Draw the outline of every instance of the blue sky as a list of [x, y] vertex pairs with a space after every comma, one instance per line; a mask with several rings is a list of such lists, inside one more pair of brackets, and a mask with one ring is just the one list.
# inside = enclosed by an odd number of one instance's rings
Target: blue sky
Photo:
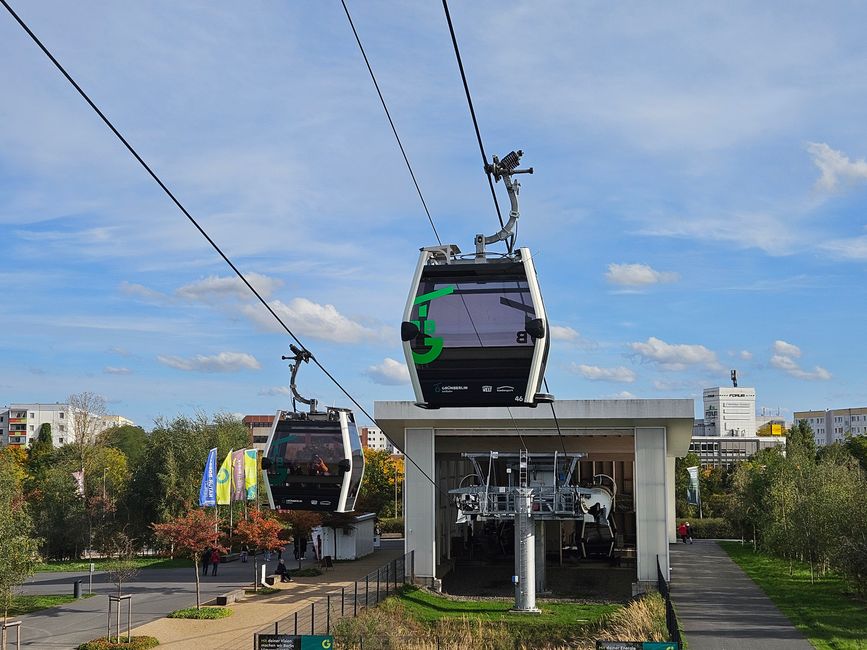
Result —
[[[523, 178], [520, 244], [533, 249], [554, 337], [547, 375], [558, 398], [700, 397], [703, 386], [727, 385], [729, 368], [737, 368], [743, 385], [757, 387], [757, 405], [782, 411], [867, 405], [863, 335], [867, 257], [867, 78], [866, 7], [860, 3], [537, 3], [453, 2], [452, 12], [488, 154], [521, 148], [537, 174]], [[411, 399], [397, 330], [419, 247], [435, 242], [338, 2], [66, 2], [34, 0], [13, 5], [318, 357], [366, 406], [378, 399]], [[0, 313], [0, 402], [55, 401], [85, 389], [105, 395], [110, 409], [150, 428], [154, 418], [201, 410], [267, 414], [287, 405], [286, 338], [232, 278], [228, 269], [5, 12], [0, 18], [0, 225], [5, 255], [0, 277], [5, 307]], [[350, 7], [442, 238], [471, 250], [473, 234], [497, 228], [440, 3], [353, 1]], [[346, 404], [337, 390], [312, 366], [302, 373], [302, 384], [325, 403]]]

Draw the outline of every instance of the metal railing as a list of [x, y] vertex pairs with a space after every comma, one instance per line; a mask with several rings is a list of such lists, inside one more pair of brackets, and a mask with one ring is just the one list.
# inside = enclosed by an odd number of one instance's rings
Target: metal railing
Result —
[[401, 557], [393, 560], [349, 585], [333, 591], [311, 602], [287, 616], [260, 630], [258, 634], [326, 635], [331, 633], [334, 625], [341, 618], [356, 616], [365, 609], [376, 605], [405, 584], [414, 580], [414, 550]]
[[661, 568], [659, 558], [657, 555], [657, 587], [665, 602], [666, 614], [666, 624], [668, 632], [669, 640], [678, 643], [679, 647], [682, 647], [682, 640], [680, 630], [675, 612], [671, 601], [668, 581], [666, 579]]

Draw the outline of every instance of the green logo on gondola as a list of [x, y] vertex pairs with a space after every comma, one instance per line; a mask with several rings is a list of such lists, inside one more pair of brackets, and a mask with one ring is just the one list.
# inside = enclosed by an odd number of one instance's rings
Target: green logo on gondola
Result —
[[418, 365], [429, 364], [438, 358], [443, 349], [443, 338], [430, 336], [435, 333], [436, 323], [428, 318], [429, 303], [438, 298], [452, 294], [455, 290], [455, 286], [450, 286], [417, 296], [413, 304], [418, 306], [418, 320], [411, 321], [425, 337], [422, 344], [431, 348], [425, 353], [412, 352], [414, 362]]

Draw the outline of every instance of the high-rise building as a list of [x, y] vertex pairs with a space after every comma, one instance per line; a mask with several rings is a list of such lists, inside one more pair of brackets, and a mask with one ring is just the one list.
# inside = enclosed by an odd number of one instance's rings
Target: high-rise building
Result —
[[736, 387], [714, 387], [703, 390], [703, 418], [694, 421], [690, 450], [698, 455], [702, 466], [729, 466], [739, 461], [747, 459], [761, 449], [785, 444], [785, 421], [780, 417], [756, 416], [756, 392], [754, 388]]
[[363, 447], [378, 450], [387, 450], [393, 455], [400, 454], [400, 451], [393, 445], [379, 428], [375, 427], [360, 427], [359, 431]]
[[[51, 425], [52, 441], [55, 446], [60, 446], [76, 440], [76, 420], [80, 421], [68, 404], [17, 403], [0, 409], [0, 445], [26, 446], [36, 439], [43, 424]], [[94, 416], [88, 428], [91, 434], [116, 426], [135, 424], [130, 420], [120, 415], [108, 415], [104, 416]]]
[[867, 407], [856, 407], [825, 410], [803, 411], [797, 411], [793, 413], [795, 421], [805, 420], [811, 427], [816, 444], [820, 446], [843, 441], [850, 435], [867, 435]]

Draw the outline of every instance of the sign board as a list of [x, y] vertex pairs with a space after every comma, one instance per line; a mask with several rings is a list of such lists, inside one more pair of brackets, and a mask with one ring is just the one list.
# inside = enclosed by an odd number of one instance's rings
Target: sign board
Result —
[[679, 650], [678, 644], [673, 641], [596, 641], [596, 650]]
[[256, 637], [256, 650], [330, 650], [334, 648], [333, 636], [311, 635], [266, 634], [258, 634]]

